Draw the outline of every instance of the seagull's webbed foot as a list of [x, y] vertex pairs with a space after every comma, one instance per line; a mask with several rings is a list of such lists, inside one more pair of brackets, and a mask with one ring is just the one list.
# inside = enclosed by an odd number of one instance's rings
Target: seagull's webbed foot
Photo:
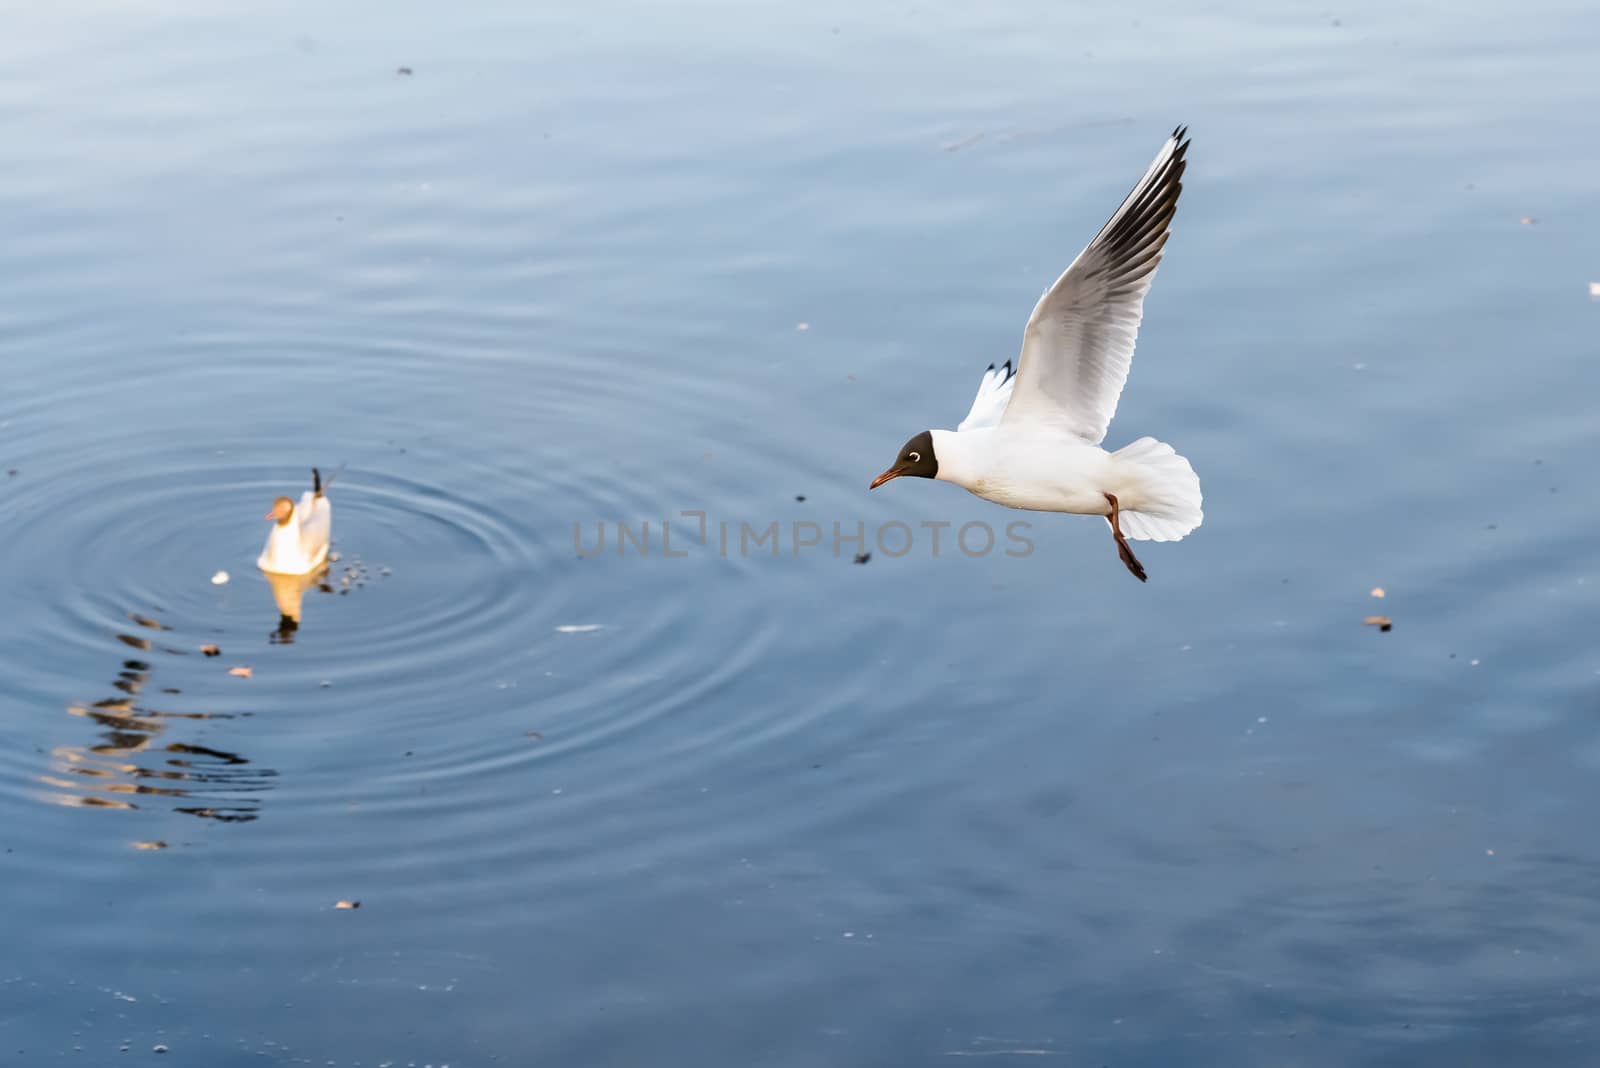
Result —
[[1133, 553], [1120, 527], [1120, 507], [1117, 497], [1109, 492], [1104, 495], [1110, 506], [1111, 511], [1108, 517], [1116, 543], [1120, 559], [1132, 574], [1142, 582], [1147, 581], [1147, 574], [1143, 566]]

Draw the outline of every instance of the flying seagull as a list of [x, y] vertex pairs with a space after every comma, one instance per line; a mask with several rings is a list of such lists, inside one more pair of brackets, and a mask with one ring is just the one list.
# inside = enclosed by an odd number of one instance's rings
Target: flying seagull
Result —
[[1111, 453], [1100, 447], [1126, 381], [1147, 294], [1166, 243], [1185, 171], [1186, 128], [1178, 127], [1112, 217], [1035, 306], [1025, 328], [1022, 349], [1014, 372], [1011, 364], [986, 370], [971, 410], [955, 431], [927, 430], [908, 440], [893, 464], [870, 484], [873, 489], [902, 475], [950, 481], [983, 498], [1011, 508], [1105, 516], [1124, 564], [1142, 582], [1148, 577], [1127, 540], [1178, 541], [1198, 527], [1203, 520], [1201, 486], [1189, 462], [1166, 443], [1145, 436]]

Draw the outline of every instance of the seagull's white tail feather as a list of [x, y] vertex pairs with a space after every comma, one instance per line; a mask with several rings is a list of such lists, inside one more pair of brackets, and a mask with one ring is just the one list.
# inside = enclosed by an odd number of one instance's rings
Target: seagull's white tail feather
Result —
[[1121, 527], [1127, 537], [1138, 540], [1179, 541], [1201, 525], [1203, 519], [1201, 490], [1198, 477], [1187, 459], [1176, 453], [1169, 444], [1145, 436], [1111, 454], [1129, 466], [1133, 492], [1126, 494], [1119, 518]]

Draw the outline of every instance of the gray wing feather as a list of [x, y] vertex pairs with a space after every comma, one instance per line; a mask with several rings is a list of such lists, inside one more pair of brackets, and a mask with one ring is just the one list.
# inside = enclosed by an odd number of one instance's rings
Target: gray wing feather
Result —
[[1002, 417], [1005, 423], [1039, 422], [1062, 425], [1094, 445], [1104, 438], [1127, 378], [1143, 310], [1143, 302], [1162, 256], [1182, 185], [1188, 141], [1183, 126], [1174, 132], [1141, 179], [1103, 228], [1038, 302], [1026, 326], [1013, 395]]

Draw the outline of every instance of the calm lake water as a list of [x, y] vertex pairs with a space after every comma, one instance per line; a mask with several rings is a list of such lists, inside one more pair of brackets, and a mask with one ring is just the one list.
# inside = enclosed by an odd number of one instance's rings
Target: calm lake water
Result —
[[[966, 1056], [1075, 1065], [1588, 1065], [1600, 1040], [1600, 695], [1597, 423], [1600, 251], [1600, 9], [1589, 3], [1283, 6], [625, 3], [570, 5], [270, 4], [13, 5], [1, 36], [0, 559], [0, 1060], [7, 1064], [338, 1065], [926, 1065]], [[1206, 524], [1181, 545], [1145, 545], [1146, 587], [1128, 577], [1100, 521], [1034, 515], [1031, 555], [874, 551], [864, 567], [831, 531], [1019, 519], [945, 484], [865, 485], [911, 433], [960, 420], [986, 364], [1013, 356], [1033, 300], [1091, 236], [1179, 122], [1193, 132], [1187, 188], [1109, 445], [1155, 433], [1189, 456], [1205, 481]], [[305, 489], [312, 464], [332, 471], [337, 562], [322, 589], [273, 590], [254, 567], [272, 497]], [[615, 524], [650, 521], [651, 553], [615, 552]], [[784, 545], [738, 551], [739, 530], [778, 523]], [[275, 594], [303, 601], [298, 630], [281, 626]], [[822, 545], [793, 552], [794, 523], [816, 523]], [[601, 522], [614, 543], [585, 557]]]

